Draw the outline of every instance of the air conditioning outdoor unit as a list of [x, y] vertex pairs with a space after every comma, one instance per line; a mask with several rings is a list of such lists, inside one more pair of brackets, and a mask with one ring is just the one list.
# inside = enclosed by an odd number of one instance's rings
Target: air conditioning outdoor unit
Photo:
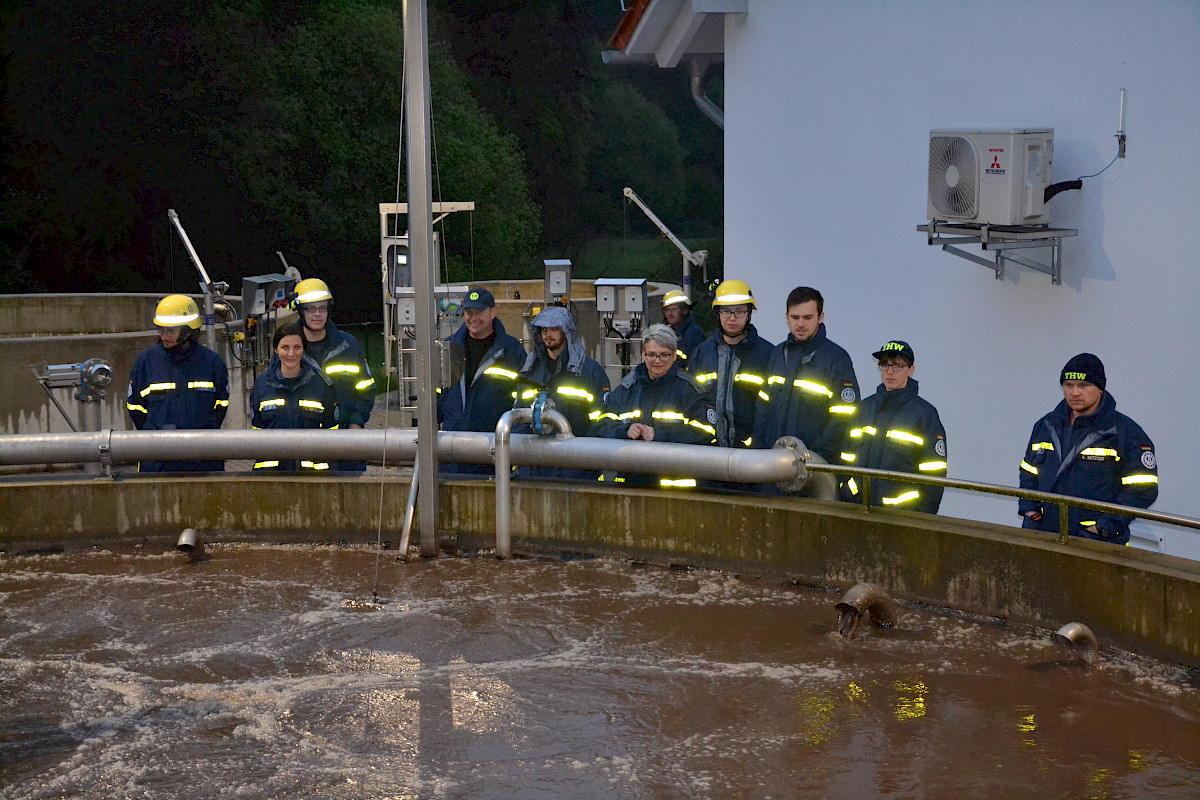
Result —
[[1003, 226], [1033, 226], [1049, 224], [1049, 208], [1044, 199], [1044, 190], [1052, 183], [1053, 128], [1002, 130], [932, 130], [929, 139], [928, 216], [930, 220]]

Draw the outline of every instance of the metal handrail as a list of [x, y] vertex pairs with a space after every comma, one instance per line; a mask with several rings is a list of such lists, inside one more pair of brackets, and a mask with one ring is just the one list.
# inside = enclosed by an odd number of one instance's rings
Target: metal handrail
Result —
[[964, 480], [850, 466], [808, 463], [809, 472], [833, 473], [863, 478], [862, 505], [866, 511], [870, 511], [870, 479], [875, 478], [894, 480], [898, 482], [938, 486], [1033, 500], [1067, 507], [1059, 516], [1059, 541], [1065, 544], [1069, 542], [1069, 507], [1075, 507], [1165, 523], [1200, 531], [1200, 520], [1111, 503], [1046, 492]]

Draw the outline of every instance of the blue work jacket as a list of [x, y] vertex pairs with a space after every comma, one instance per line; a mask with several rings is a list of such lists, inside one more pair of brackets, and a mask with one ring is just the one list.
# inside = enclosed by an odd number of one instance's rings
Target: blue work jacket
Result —
[[[611, 390], [604, 401], [602, 410], [591, 430], [591, 435], [617, 439], [628, 439], [629, 426], [641, 422], [654, 428], [654, 442], [671, 442], [691, 444], [711, 444], [715, 442], [715, 413], [710, 402], [691, 377], [675, 363], [666, 374], [657, 379], [651, 378], [643, 362], [630, 372], [617, 387]], [[657, 484], [664, 487], [696, 486], [696, 482], [690, 478], [652, 477], [643, 475], [619, 475], [616, 480], [640, 485]]]
[[[918, 381], [910, 378], [905, 388], [887, 391], [881, 383], [875, 394], [863, 400], [852, 420], [850, 431], [840, 457], [840, 462], [859, 467], [944, 477], [947, 472], [947, 446], [944, 429], [936, 408], [918, 395]], [[871, 479], [871, 504], [911, 509], [929, 513], [937, 513], [943, 494], [943, 487], [914, 484], [876, 478]], [[861, 480], [851, 477], [842, 482], [842, 499], [861, 502]]]
[[[1105, 391], [1098, 411], [1070, 422], [1070, 409], [1065, 400], [1035, 424], [1019, 472], [1020, 488], [1049, 492], [1146, 509], [1156, 500], [1158, 492], [1157, 464], [1153, 443], [1137, 423], [1117, 411], [1114, 397]], [[1070, 535], [1123, 544], [1129, 543], [1129, 517], [1071, 507], [1068, 518]], [[1059, 531], [1058, 506], [1020, 499], [1018, 513], [1033, 512], [1034, 517], [1024, 516], [1023, 527], [1052, 532]], [[1086, 528], [1094, 525], [1100, 533], [1094, 534]]]
[[[300, 360], [300, 373], [294, 378], [283, 377], [278, 360], [274, 360], [256, 380], [250, 396], [253, 429], [333, 429], [339, 427], [340, 410], [338, 405], [336, 389], [317, 364], [306, 356]], [[267, 469], [285, 471], [330, 470], [331, 463], [306, 459], [296, 460], [260, 459], [252, 467], [257, 470]]]
[[675, 331], [678, 340], [677, 345], [677, 362], [682, 369], [690, 371], [690, 360], [696, 348], [706, 340], [707, 336], [689, 313], [682, 324], [679, 330]]
[[[227, 412], [229, 396], [228, 369], [217, 354], [192, 339], [186, 343], [167, 350], [161, 343], [139, 353], [131, 372], [127, 394], [127, 411], [137, 430], [220, 429]], [[223, 471], [224, 461], [171, 461], [167, 462], [140, 462], [140, 472]]]
[[708, 393], [716, 413], [716, 436], [718, 445], [726, 447], [750, 447], [754, 426], [759, 392], [765, 388], [769, 363], [774, 347], [759, 335], [753, 324], [748, 324], [746, 337], [734, 346], [726, 343], [720, 330], [697, 347], [691, 357], [688, 371], [703, 390]]
[[785, 341], [775, 347], [768, 365], [767, 385], [759, 396], [752, 446], [756, 448], [770, 448], [781, 436], [794, 436], [803, 441], [807, 448], [823, 457], [829, 463], [838, 463], [842, 446], [859, 399], [859, 390], [851, 358], [845, 350], [828, 339], [823, 322], [814, 338], [798, 343], [790, 333]]

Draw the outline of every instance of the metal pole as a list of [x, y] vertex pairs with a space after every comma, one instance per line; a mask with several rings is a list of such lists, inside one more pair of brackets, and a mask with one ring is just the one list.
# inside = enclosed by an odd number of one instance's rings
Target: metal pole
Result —
[[413, 514], [417, 496], [419, 467], [419, 457], [415, 456], [412, 469], [412, 475], [410, 483], [410, 487], [402, 529], [402, 535], [399, 550], [402, 558], [406, 558], [409, 544]]
[[[496, 557], [501, 558], [511, 557], [511, 521], [512, 511], [511, 488], [511, 463], [510, 450], [511, 430], [514, 425], [530, 423], [534, 420], [533, 408], [518, 408], [504, 413], [498, 422], [495, 431], [495, 452], [494, 456], [496, 503]], [[569, 421], [559, 412], [548, 409], [542, 412], [543, 419], [558, 431], [563, 437], [573, 438]]]
[[410, 257], [413, 270], [416, 313], [418, 456], [423, 467], [419, 475], [421, 556], [432, 557], [438, 554], [438, 513], [439, 509], [436, 399], [434, 393], [435, 379], [435, 327], [432, 210], [431, 147], [430, 130], [431, 110], [427, 39], [427, 9], [425, 0], [404, 0], [405, 99], [406, 103], [408, 218]]

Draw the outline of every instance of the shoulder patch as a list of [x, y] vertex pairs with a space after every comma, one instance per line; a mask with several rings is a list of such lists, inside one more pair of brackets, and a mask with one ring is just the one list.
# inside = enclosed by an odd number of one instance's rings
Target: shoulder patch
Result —
[[846, 386], [841, 392], [841, 398], [843, 402], [851, 403], [855, 401], [856, 394], [852, 386]]
[[717, 415], [715, 409], [710, 406], [707, 411], [707, 419], [710, 425], [716, 425], [717, 419]]
[[946, 443], [944, 439], [939, 436], [935, 444], [935, 451], [937, 455], [944, 458], [946, 455]]
[[1147, 469], [1155, 469], [1156, 465], [1156, 459], [1153, 450], [1144, 450], [1141, 455], [1140, 460], [1142, 465]]

